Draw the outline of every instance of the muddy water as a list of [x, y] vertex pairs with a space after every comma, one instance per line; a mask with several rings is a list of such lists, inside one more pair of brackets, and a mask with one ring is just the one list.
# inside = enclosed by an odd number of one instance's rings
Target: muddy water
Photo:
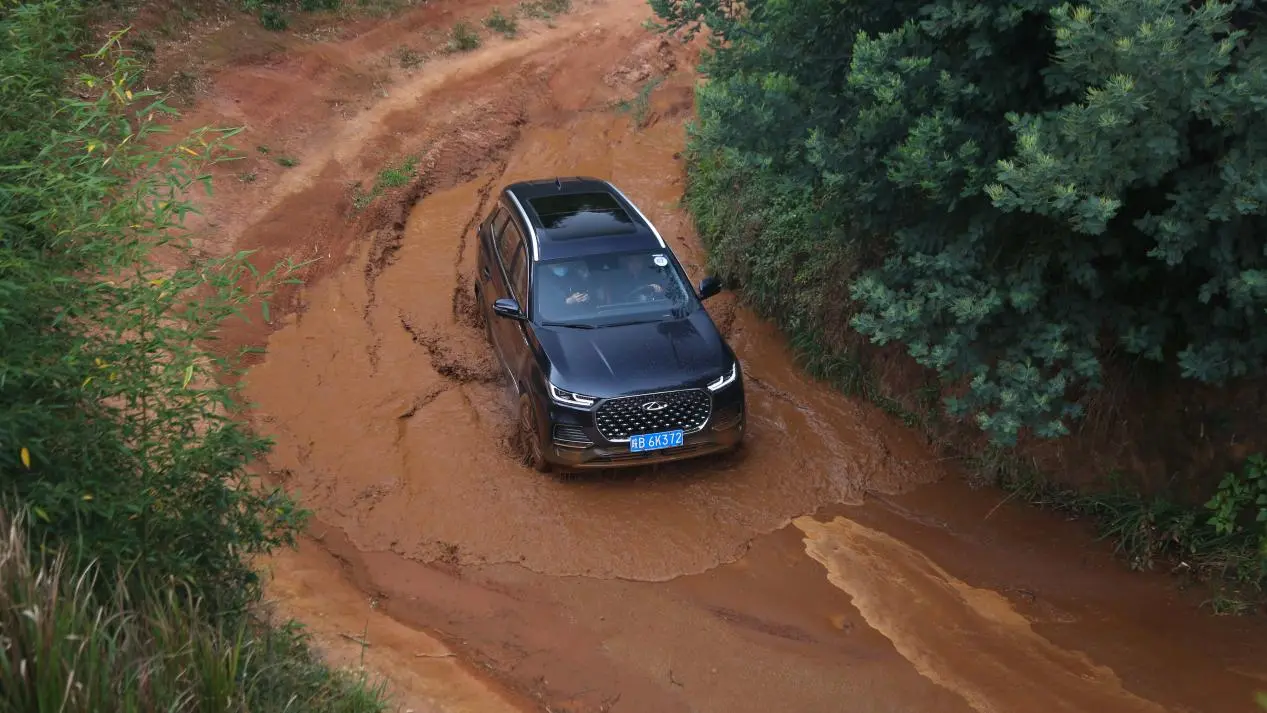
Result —
[[[908, 661], [924, 676], [959, 695], [979, 713], [1022, 709], [1041, 699], [1046, 710], [1063, 711], [1111, 710], [1159, 713], [1166, 708], [1125, 691], [1118, 675], [1079, 652], [1063, 649], [1035, 632], [1030, 621], [1016, 611], [1006, 596], [991, 590], [973, 587], [952, 576], [923, 554], [894, 538], [841, 517], [823, 523], [808, 517], [796, 519], [795, 525], [807, 535], [807, 553], [826, 568], [829, 580], [848, 594], [868, 625], [885, 635]], [[972, 656], [959, 655], [964, 641], [972, 641]]]
[[720, 310], [752, 388], [751, 446], [739, 457], [580, 480], [538, 478], [516, 463], [505, 446], [514, 424], [507, 391], [458, 282], [471, 272], [474, 249], [468, 238], [490, 187], [529, 177], [576, 172], [610, 177], [639, 203], [689, 264], [700, 262], [682, 215], [671, 208], [680, 188], [680, 127], [669, 122], [642, 133], [628, 132], [628, 118], [592, 112], [561, 128], [528, 129], [504, 169], [426, 196], [408, 218], [398, 250], [375, 279], [372, 301], [365, 288], [366, 255], [306, 292], [307, 311], [271, 338], [268, 360], [251, 374], [249, 392], [280, 446], [271, 464], [295, 474], [291, 485], [362, 550], [389, 551], [420, 561], [444, 560], [472, 564], [515, 562], [540, 573], [662, 580], [706, 570], [740, 555], [753, 536], [785, 526], [792, 518], [827, 504], [853, 500], [866, 488], [890, 491], [920, 482], [921, 472], [892, 461], [854, 405], [800, 377], [780, 343], [747, 313], [720, 302]]
[[522, 710], [522, 702], [496, 685], [473, 675], [452, 650], [424, 632], [405, 625], [380, 611], [376, 599], [360, 591], [343, 578], [329, 576], [340, 567], [334, 558], [317, 546], [309, 545], [296, 552], [283, 554], [270, 561], [271, 597], [282, 602], [279, 613], [300, 621], [331, 664], [364, 672], [372, 684], [387, 683], [393, 704], [412, 713], [513, 713]]
[[[320, 519], [311, 547], [330, 550], [342, 564], [326, 574], [373, 596], [382, 638], [378, 664], [409, 686], [448, 672], [409, 666], [411, 637], [430, 642], [423, 630], [518, 693], [552, 711], [1015, 711], [1045, 709], [1090, 711], [1235, 710], [1265, 673], [1261, 628], [1232, 629], [1205, 624], [1190, 598], [1133, 594], [1086, 601], [1093, 584], [1074, 559], [1053, 559], [1049, 581], [1073, 583], [1036, 606], [1008, 581], [1028, 561], [1006, 548], [983, 554], [978, 540], [1022, 536], [985, 530], [967, 541], [940, 516], [876, 519], [866, 495], [913, 499], [948, 472], [909, 432], [800, 374], [777, 332], [723, 295], [706, 305], [743, 361], [752, 423], [746, 448], [733, 457], [572, 479], [542, 477], [518, 465], [507, 446], [513, 423], [509, 394], [471, 310], [472, 225], [487, 212], [489, 194], [509, 181], [559, 174], [589, 174], [611, 179], [640, 204], [697, 280], [704, 257], [681, 209], [683, 128], [691, 107], [690, 55], [647, 36], [637, 25], [647, 12], [639, 0], [606, 0], [527, 40], [490, 47], [400, 89], [313, 160], [308, 176], [335, 175], [364, 142], [423, 153], [414, 206], [401, 222], [349, 243], [337, 266], [305, 287], [297, 311], [267, 341], [267, 357], [246, 379], [257, 427], [277, 440], [269, 465]], [[323, 593], [312, 588], [326, 559], [280, 561], [276, 591], [302, 616], [320, 616]], [[653, 72], [670, 76], [653, 97], [650, 127], [640, 129], [610, 107]], [[330, 207], [297, 178], [278, 187], [289, 199], [262, 203], [253, 225], [281, 225], [308, 195], [313, 211]], [[1217, 640], [1214, 650], [1165, 646], [1166, 628], [1120, 625], [1138, 609], [1177, 627], [1187, 641]], [[1049, 540], [1024, 553], [1042, 562], [1068, 538], [1086, 543], [1086, 533], [1049, 521]], [[344, 629], [364, 614], [345, 591], [328, 599]], [[1094, 581], [1129, 587], [1120, 570], [1104, 568]], [[279, 238], [246, 230], [242, 247]], [[844, 503], [855, 505], [842, 515], [808, 517]], [[301, 254], [310, 236], [295, 234], [291, 248]], [[935, 499], [915, 506], [930, 514], [945, 504]], [[1178, 685], [1171, 669], [1201, 677]]]

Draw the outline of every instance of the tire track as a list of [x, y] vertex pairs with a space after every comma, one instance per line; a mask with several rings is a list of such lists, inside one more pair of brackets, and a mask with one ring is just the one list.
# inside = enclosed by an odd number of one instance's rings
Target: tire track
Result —
[[453, 323], [477, 329], [481, 328], [481, 318], [478, 305], [475, 300], [473, 280], [463, 272], [462, 267], [468, 243], [468, 236], [472, 235], [487, 210], [494, 189], [503, 179], [509, 162], [503, 158], [499, 163], [496, 171], [479, 190], [477, 206], [461, 232], [454, 261], [455, 285], [451, 301]]

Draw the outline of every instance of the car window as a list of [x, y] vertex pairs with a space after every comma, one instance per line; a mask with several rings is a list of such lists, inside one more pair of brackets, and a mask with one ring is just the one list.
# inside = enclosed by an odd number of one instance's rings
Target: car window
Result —
[[509, 268], [516, 246], [523, 244], [523, 237], [516, 224], [512, 221], [508, 221], [498, 238], [498, 248], [504, 264]]
[[563, 324], [582, 324], [595, 327], [611, 326], [624, 323], [657, 321], [685, 316], [699, 307], [699, 302], [679, 266], [664, 249], [538, 262], [534, 268], [534, 312], [539, 321]]
[[526, 307], [526, 301], [528, 281], [528, 261], [525, 246], [521, 240], [515, 249], [510, 272], [511, 276], [511, 288], [517, 300]]
[[500, 237], [509, 219], [509, 215], [505, 208], [499, 204], [489, 222], [490, 229], [490, 233], [494, 240], [496, 246]]

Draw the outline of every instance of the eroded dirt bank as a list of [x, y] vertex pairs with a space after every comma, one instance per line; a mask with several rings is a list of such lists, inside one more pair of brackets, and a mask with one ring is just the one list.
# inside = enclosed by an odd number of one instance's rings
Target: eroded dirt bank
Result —
[[[707, 304], [744, 363], [752, 417], [749, 445], [736, 457], [581, 479], [542, 478], [517, 465], [506, 447], [513, 421], [509, 401], [471, 311], [472, 225], [486, 212], [489, 192], [511, 180], [560, 174], [609, 177], [642, 206], [698, 280], [704, 256], [681, 209], [683, 128], [692, 111], [692, 54], [641, 29], [650, 12], [642, 0], [594, 0], [549, 25], [527, 25], [519, 39], [495, 39], [473, 53], [434, 58], [416, 71], [397, 74], [381, 93], [355, 92], [355, 111], [323, 101], [402, 34], [487, 10], [485, 5], [434, 2], [357, 39], [296, 49], [293, 58], [223, 71], [189, 122], [245, 121], [245, 140], [293, 145], [300, 164], [263, 182], [233, 184], [208, 204], [206, 215], [225, 245], [260, 250], [261, 260], [319, 258], [277, 329], [238, 328], [231, 340], [266, 344], [267, 354], [246, 379], [256, 425], [278, 442], [268, 468], [317, 513], [319, 521], [299, 552], [275, 557], [273, 594], [283, 609], [311, 622], [338, 661], [368, 665], [390, 677], [407, 709], [421, 710], [678, 711], [1248, 711], [1255, 686], [1267, 688], [1262, 622], [1208, 618], [1164, 579], [1126, 574], [1079, 528], [962, 488], [912, 434], [868, 406], [838, 396], [800, 374], [778, 334], [724, 295]], [[375, 172], [416, 157], [411, 182], [363, 202]], [[643, 128], [635, 124], [638, 89], [657, 76]]]

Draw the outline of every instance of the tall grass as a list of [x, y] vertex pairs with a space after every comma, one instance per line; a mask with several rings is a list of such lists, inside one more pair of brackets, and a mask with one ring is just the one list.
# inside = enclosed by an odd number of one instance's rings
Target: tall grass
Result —
[[247, 616], [224, 619], [209, 616], [190, 588], [176, 581], [122, 584], [129, 578], [120, 573], [104, 588], [98, 580], [109, 573], [94, 565], [73, 569], [64, 550], [52, 551], [33, 564], [21, 517], [11, 522], [0, 512], [0, 674], [0, 711], [18, 713], [154, 713], [269, 713], [285, 711], [335, 711], [345, 713], [376, 713], [385, 709], [382, 686], [349, 674], [329, 672], [311, 657], [303, 636], [290, 629], [272, 630]]
[[242, 425], [238, 395], [224, 377], [238, 371], [240, 354], [210, 351], [225, 320], [244, 315], [278, 283], [289, 266], [256, 266], [245, 253], [214, 260], [199, 259], [183, 226], [196, 187], [211, 188], [208, 166], [232, 156], [231, 129], [203, 129], [184, 136], [161, 136], [174, 113], [162, 96], [139, 85], [142, 65], [122, 49], [120, 32], [83, 57], [83, 5], [75, 0], [34, 0], [0, 5], [0, 265], [0, 500], [24, 515], [0, 533], [0, 713], [99, 711], [379, 711], [382, 692], [331, 672], [314, 659], [294, 627], [273, 628], [253, 614], [261, 590], [249, 558], [292, 543], [307, 514], [281, 490], [264, 488], [246, 469], [271, 445]]

